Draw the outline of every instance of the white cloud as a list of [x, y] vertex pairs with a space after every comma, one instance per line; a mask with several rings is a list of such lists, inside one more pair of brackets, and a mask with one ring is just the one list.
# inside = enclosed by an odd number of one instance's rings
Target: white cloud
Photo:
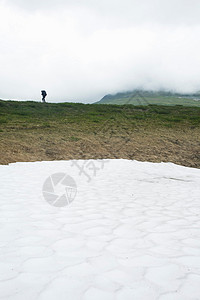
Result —
[[159, 88], [172, 89], [185, 92], [199, 90], [200, 66], [200, 42], [198, 38], [200, 34], [200, 6], [199, 1], [162, 1], [155, 0], [143, 1], [139, 0], [131, 1], [97, 1], [93, 0], [81, 1], [43, 1], [4, 0], [0, 2], [0, 55], [1, 75], [0, 98], [29, 99], [40, 99], [40, 89], [47, 89], [49, 101], [95, 101], [105, 94], [140, 87], [155, 89]]

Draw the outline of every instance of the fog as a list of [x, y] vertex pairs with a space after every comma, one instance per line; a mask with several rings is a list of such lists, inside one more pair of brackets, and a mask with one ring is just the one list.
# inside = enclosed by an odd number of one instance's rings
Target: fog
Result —
[[152, 90], [170, 90], [178, 92], [195, 92], [200, 90], [200, 2], [195, 0], [180, 1], [144, 0], [110, 0], [105, 1], [87, 0], [83, 1], [45, 0], [24, 1], [20, 0], [0, 1], [0, 64], [1, 68], [0, 77], [0, 99], [41, 100], [40, 91], [44, 88], [48, 94], [47, 101], [56, 102], [66, 101], [79, 102], [93, 102], [98, 100], [106, 94], [130, 90], [137, 88]]

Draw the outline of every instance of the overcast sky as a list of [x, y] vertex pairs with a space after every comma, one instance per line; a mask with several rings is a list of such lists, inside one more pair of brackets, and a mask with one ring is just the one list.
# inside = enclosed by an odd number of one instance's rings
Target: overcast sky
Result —
[[98, 100], [106, 94], [141, 88], [154, 90], [161, 89], [183, 92], [194, 92], [200, 90], [200, 0], [57, 0], [0, 0], [0, 99], [27, 99], [40, 100], [40, 89], [46, 89], [48, 96], [47, 100], [57, 102], [63, 101], [84, 102], [93, 102]]

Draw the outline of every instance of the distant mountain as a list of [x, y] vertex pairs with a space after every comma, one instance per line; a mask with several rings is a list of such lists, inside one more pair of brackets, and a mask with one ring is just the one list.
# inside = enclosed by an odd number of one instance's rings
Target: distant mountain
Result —
[[200, 107], [200, 92], [192, 94], [182, 94], [170, 92], [160, 91], [153, 91], [133, 90], [135, 91], [130, 91], [126, 92], [118, 93], [114, 95], [110, 95], [110, 94], [105, 96], [99, 101], [94, 104], [113, 104], [122, 105], [126, 104], [139, 105], [146, 105], [150, 104], [161, 105], [175, 105], [192, 106], [196, 106]]

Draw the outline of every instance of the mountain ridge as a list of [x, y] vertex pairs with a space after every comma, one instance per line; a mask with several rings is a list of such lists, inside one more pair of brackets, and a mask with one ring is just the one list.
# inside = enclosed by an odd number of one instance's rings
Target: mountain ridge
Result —
[[138, 90], [135, 90], [131, 91], [121, 92], [114, 94], [110, 94], [106, 95], [100, 100], [94, 103], [97, 104], [113, 104], [122, 105], [126, 104], [139, 105], [147, 105], [151, 104], [164, 105], [175, 105], [192, 106], [196, 106], [200, 107], [200, 92], [194, 93], [181, 93], [166, 91], [158, 91]]

